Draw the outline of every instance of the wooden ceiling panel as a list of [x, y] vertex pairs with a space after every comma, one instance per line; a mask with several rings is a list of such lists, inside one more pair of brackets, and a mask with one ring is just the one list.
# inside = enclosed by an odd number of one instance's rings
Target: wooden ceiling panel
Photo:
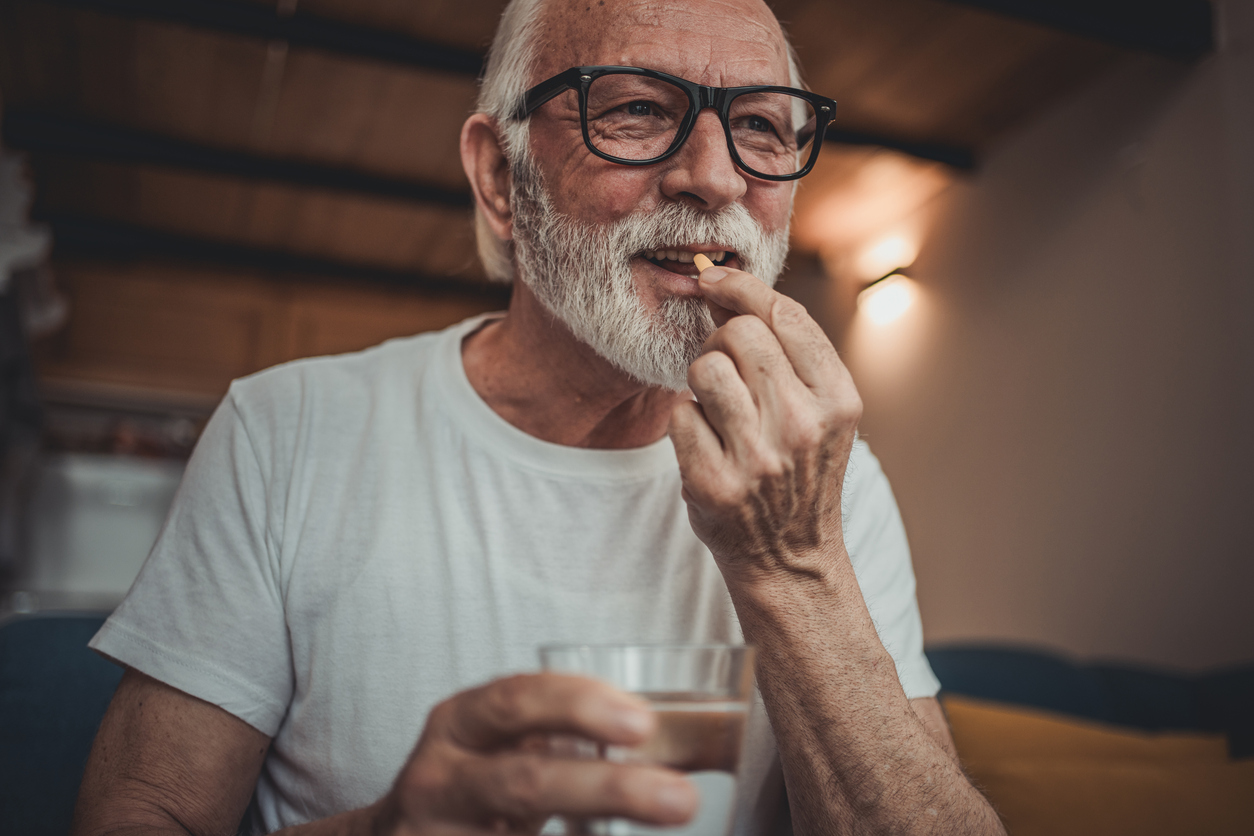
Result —
[[42, 155], [35, 160], [39, 198], [38, 211], [46, 215], [69, 214], [129, 223], [169, 233], [355, 263], [481, 282], [483, 273], [474, 256], [472, 223], [469, 212], [397, 201], [326, 192], [171, 169], [93, 162]]
[[[0, 75], [6, 107], [39, 104], [67, 110], [84, 108], [82, 65], [86, 59], [83, 42], [84, 28], [76, 24], [77, 16], [72, 11], [44, 4], [21, 1], [0, 3], [0, 43], [3, 47]], [[122, 64], [133, 25], [130, 21], [108, 15], [88, 15], [87, 23], [93, 26], [98, 41], [118, 45], [117, 54], [105, 66], [92, 68], [104, 76], [117, 78], [116, 66]], [[122, 90], [109, 92], [110, 101], [122, 101], [126, 92]]]
[[320, 52], [291, 50], [283, 72], [283, 84], [267, 145], [270, 154], [339, 164], [411, 178], [452, 188], [466, 188], [458, 147], [461, 124], [472, 108], [476, 93], [475, 81], [467, 77], [435, 72], [401, 71], [388, 65], [349, 59]]
[[40, 154], [32, 157], [36, 194], [34, 212], [38, 217], [63, 212], [103, 217], [114, 220], [127, 219], [139, 203], [139, 182], [130, 169], [121, 166], [98, 165], [76, 158]]
[[[4, 46], [12, 51], [0, 63], [6, 105], [65, 111], [200, 144], [346, 166], [428, 181], [451, 188], [466, 188], [457, 148], [461, 123], [473, 105], [477, 86], [470, 76], [416, 70], [312, 50], [271, 51], [264, 41], [170, 24], [139, 21], [23, 0], [4, 6]], [[276, 85], [269, 99], [267, 86]]]
[[[247, 242], [357, 263], [412, 270], [435, 276], [456, 276], [477, 280], [482, 274], [477, 264], [442, 253], [438, 260], [431, 256], [437, 252], [434, 244], [450, 236], [447, 210], [392, 201], [362, 199], [319, 193], [310, 194], [282, 186], [257, 186]], [[463, 213], [459, 219], [463, 232], [455, 237], [465, 240], [471, 234], [470, 219]]]
[[880, 125], [908, 135], [922, 135], [971, 147], [987, 139], [955, 116], [958, 105], [977, 101], [981, 110], [993, 105], [986, 92], [996, 78], [1032, 60], [1052, 34], [1043, 30], [994, 19], [985, 14], [959, 9], [933, 28], [927, 38], [915, 44], [892, 65], [885, 67], [872, 79], [866, 79], [850, 104], [848, 115], [852, 123]]
[[401, 0], [300, 0], [299, 10], [324, 17], [408, 34], [414, 37], [452, 46], [485, 52], [505, 4], [504, 0]]
[[[211, 240], [255, 244], [268, 237], [260, 234], [252, 217], [257, 187], [245, 181], [177, 170], [102, 163], [40, 155], [35, 161], [38, 190], [37, 213], [53, 217], [64, 214], [128, 223], [170, 233], [201, 237]], [[272, 232], [267, 243], [276, 243]]]
[[192, 28], [119, 17], [19, 0], [6, 8], [19, 32], [30, 32], [16, 37], [18, 59], [4, 61], [10, 77], [5, 79], [6, 106], [18, 105], [64, 111], [212, 145], [247, 148], [252, 117], [265, 60], [264, 43]]
[[236, 226], [243, 230], [232, 238], [242, 243], [359, 264], [414, 271], [433, 276], [451, 276], [477, 281], [483, 273], [476, 262], [453, 258], [434, 245], [449, 239], [467, 240], [473, 230], [465, 214], [450, 216], [444, 208], [401, 202], [307, 191], [285, 186], [262, 184], [247, 187], [247, 216]]
[[401, 337], [444, 328], [470, 316], [501, 307], [484, 301], [448, 296], [425, 297], [405, 292], [317, 286], [293, 298], [288, 309], [290, 319], [288, 353], [291, 358], [339, 353], [363, 349], [393, 337]]
[[265, 44], [257, 40], [237, 38], [209, 31], [145, 21], [135, 22], [135, 43], [131, 77], [132, 107], [122, 124], [215, 146], [249, 149], [252, 129], [266, 58]]
[[416, 179], [457, 188], [469, 188], [462, 166], [460, 152], [460, 137], [462, 125], [475, 106], [477, 84], [467, 79], [451, 76], [409, 74], [394, 79], [392, 84], [381, 88], [380, 104], [372, 130], [362, 137], [362, 155], [368, 159], [377, 160], [381, 168], [411, 171]]
[[101, 381], [160, 389], [222, 392], [232, 379], [285, 359], [267, 345], [273, 342], [276, 321], [265, 298], [274, 292], [258, 279], [216, 277], [197, 270], [164, 265], [144, 271], [125, 266], [100, 268], [86, 265], [59, 263], [58, 278], [72, 300], [70, 325], [40, 348], [40, 376]]
[[474, 232], [473, 213], [469, 210], [459, 211], [446, 211], [432, 225], [433, 235], [423, 244], [429, 264], [439, 265], [446, 275], [466, 276], [486, 281], [486, 275], [477, 255]]
[[170, 403], [170, 394], [201, 395], [207, 398], [179, 397], [174, 402], [201, 402], [208, 411], [233, 379], [297, 357], [361, 349], [389, 338], [442, 328], [473, 314], [500, 306], [495, 302], [456, 295], [423, 293], [405, 289], [363, 286], [343, 287], [316, 281], [297, 284], [256, 271], [231, 271], [160, 261], [141, 261], [114, 265], [78, 260], [59, 260], [55, 265], [62, 288], [71, 297], [70, 320], [63, 330], [36, 346], [38, 366], [45, 386], [51, 381], [61, 392], [102, 395], [122, 404], [135, 399]]
[[926, 39], [944, 17], [944, 8], [929, 4], [911, 8], [896, 0], [829, 2], [810, 0], [779, 0], [772, 4], [793, 41], [807, 82], [813, 90], [837, 99], [840, 105], [838, 118], [845, 122], [846, 102], [856, 101], [863, 86], [891, 67], [916, 44]]
[[[781, 0], [774, 4], [787, 25], [813, 89], [838, 99], [837, 127], [907, 138], [940, 141], [979, 149], [987, 146], [997, 133], [1070, 89], [1123, 52], [1117, 48], [1031, 24], [934, 0]], [[1031, 79], [1033, 102], [1026, 111], [1017, 88], [1006, 84], [1007, 79]]]

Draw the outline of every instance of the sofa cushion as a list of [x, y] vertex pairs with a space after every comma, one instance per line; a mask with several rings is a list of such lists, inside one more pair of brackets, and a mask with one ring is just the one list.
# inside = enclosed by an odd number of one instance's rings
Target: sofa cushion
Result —
[[1036, 709], [1025, 709], [949, 695], [943, 699], [964, 768], [997, 809], [1013, 836], [1044, 836], [1048, 834], [1100, 834], [1104, 836], [1197, 836], [1254, 833], [1254, 761], [1229, 761], [1225, 736], [1216, 734], [1147, 732], [1065, 717]]
[[1061, 758], [1053, 759], [1012, 759], [985, 766], [972, 774], [973, 781], [984, 790], [1014, 836], [1229, 836], [1254, 833], [1254, 761], [1142, 761], [1111, 759]]
[[1198, 761], [1224, 762], [1228, 760], [1226, 739], [1222, 734], [1149, 732], [1071, 718], [1037, 709], [1016, 707], [947, 694], [942, 700], [964, 766], [1001, 762], [1010, 759], [1117, 759], [1150, 762], [1180, 763]]

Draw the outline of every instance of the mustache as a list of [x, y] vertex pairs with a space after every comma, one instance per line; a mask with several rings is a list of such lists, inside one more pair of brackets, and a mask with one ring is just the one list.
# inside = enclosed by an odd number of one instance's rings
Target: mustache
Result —
[[765, 230], [742, 204], [733, 204], [715, 213], [703, 212], [683, 203], [668, 203], [656, 209], [631, 215], [615, 223], [609, 228], [606, 242], [619, 258], [628, 260], [645, 250], [679, 247], [696, 243], [714, 243], [736, 253], [744, 269], [750, 272], [765, 268], [768, 272], [778, 270], [771, 265], [773, 255], [787, 239], [787, 229], [772, 233]]

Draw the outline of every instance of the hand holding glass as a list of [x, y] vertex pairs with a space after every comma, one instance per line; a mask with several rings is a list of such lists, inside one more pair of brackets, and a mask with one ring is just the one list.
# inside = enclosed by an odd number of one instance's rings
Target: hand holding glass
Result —
[[651, 828], [621, 820], [567, 821], [567, 833], [615, 836], [637, 834], [723, 836], [729, 830], [735, 785], [753, 683], [753, 648], [729, 645], [669, 645], [603, 646], [567, 645], [542, 647], [539, 654], [545, 670], [592, 677], [648, 699], [657, 715], [657, 732], [641, 746], [633, 748], [602, 746], [586, 741], [560, 741], [557, 746], [571, 755], [606, 758], [613, 761], [657, 764], [689, 772], [703, 799], [696, 820], [681, 828]]

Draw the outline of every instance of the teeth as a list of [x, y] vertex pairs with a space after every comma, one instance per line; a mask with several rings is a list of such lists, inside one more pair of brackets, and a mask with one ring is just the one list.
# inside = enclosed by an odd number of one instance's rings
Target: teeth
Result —
[[[641, 253], [644, 258], [655, 261], [662, 261], [667, 260], [682, 263], [693, 263], [696, 254], [692, 252], [672, 249], [659, 249], [655, 250], [646, 250]], [[728, 255], [727, 251], [717, 251], [704, 253], [708, 258], [716, 264], [724, 261]]]

